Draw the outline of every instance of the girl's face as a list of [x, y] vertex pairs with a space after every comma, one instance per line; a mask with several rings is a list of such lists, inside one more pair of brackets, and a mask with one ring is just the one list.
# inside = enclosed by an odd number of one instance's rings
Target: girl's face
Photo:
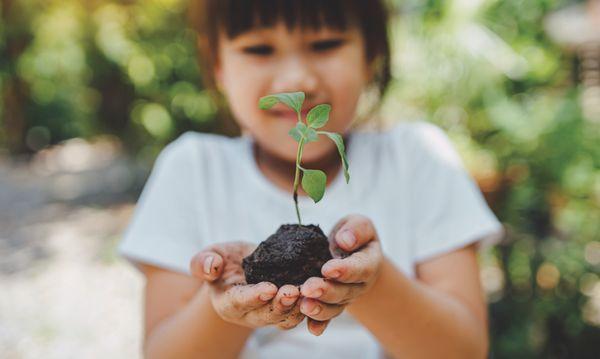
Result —
[[[268, 111], [258, 109], [259, 97], [274, 93], [302, 91], [306, 94], [302, 115], [304, 119], [309, 109], [320, 103], [329, 103], [332, 107], [329, 121], [323, 130], [344, 134], [352, 122], [359, 97], [370, 76], [365, 56], [363, 38], [358, 28], [350, 28], [344, 31], [323, 28], [319, 31], [304, 29], [288, 30], [282, 22], [275, 27], [250, 30], [232, 39], [222, 34], [219, 39], [218, 63], [215, 68], [215, 79], [227, 98], [233, 114], [244, 131], [249, 132], [261, 148], [274, 156], [295, 163], [297, 144], [287, 133], [295, 125], [298, 119], [294, 111], [279, 103]], [[318, 142], [311, 142], [304, 147], [303, 160], [308, 162], [317, 161], [335, 150], [333, 142], [321, 137]]]

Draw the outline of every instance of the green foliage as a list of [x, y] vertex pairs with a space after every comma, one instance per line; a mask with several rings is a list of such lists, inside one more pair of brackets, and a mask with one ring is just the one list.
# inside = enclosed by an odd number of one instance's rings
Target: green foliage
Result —
[[314, 128], [308, 126], [302, 122], [298, 122], [295, 127], [290, 130], [289, 134], [295, 141], [300, 142], [301, 140], [305, 143], [314, 142], [318, 140], [318, 135]]
[[73, 137], [87, 137], [102, 133], [109, 133], [119, 137], [128, 149], [139, 155], [143, 159], [152, 160], [154, 155], [167, 143], [186, 130], [216, 131], [216, 109], [207, 91], [203, 90], [197, 63], [194, 32], [190, 30], [186, 12], [187, 0], [160, 0], [119, 2], [107, 1], [84, 2], [72, 0], [18, 0], [7, 2], [0, 20], [0, 92], [3, 96], [0, 102], [0, 112], [11, 115], [0, 120], [0, 142], [14, 152], [36, 151], [48, 145]]
[[317, 131], [318, 134], [323, 134], [327, 136], [335, 143], [341, 158], [343, 167], [344, 175], [347, 184], [349, 181], [349, 167], [345, 150], [345, 148], [342, 137], [338, 134], [325, 131]]
[[297, 125], [290, 130], [288, 134], [292, 137], [295, 141], [300, 142], [305, 136], [306, 125], [303, 123], [298, 123]]
[[280, 102], [286, 105], [295, 111], [300, 112], [303, 103], [306, 95], [302, 92], [294, 92], [292, 93], [286, 93], [274, 94], [263, 97], [259, 100], [259, 108], [266, 110], [272, 108], [276, 103]]
[[384, 113], [397, 117], [430, 119], [447, 132], [460, 151], [468, 168], [480, 185], [490, 205], [506, 227], [507, 237], [504, 242], [481, 257], [483, 283], [490, 302], [491, 346], [494, 358], [594, 357], [596, 343], [600, 342], [600, 296], [597, 291], [600, 284], [600, 124], [582, 113], [582, 88], [574, 81], [578, 72], [575, 52], [561, 48], [548, 37], [544, 29], [545, 17], [572, 2], [557, 0], [506, 0], [472, 2], [458, 1], [430, 2], [411, 7], [393, 25], [396, 78], [383, 109]]
[[349, 180], [348, 163], [346, 158], [345, 149], [341, 135], [323, 131], [314, 130], [325, 126], [329, 119], [329, 114], [331, 110], [331, 106], [327, 104], [320, 104], [310, 109], [307, 115], [306, 123], [302, 122], [301, 110], [305, 97], [304, 92], [294, 92], [292, 93], [283, 93], [268, 95], [259, 99], [259, 108], [266, 110], [270, 109], [276, 104], [280, 102], [294, 110], [298, 116], [298, 121], [295, 127], [290, 130], [289, 134], [294, 140], [298, 142], [298, 150], [296, 162], [296, 173], [293, 187], [294, 191], [293, 199], [294, 198], [299, 225], [301, 223], [301, 219], [298, 206], [297, 197], [297, 191], [299, 175], [299, 171], [303, 172], [301, 183], [303, 189], [313, 200], [316, 203], [322, 199], [325, 191], [327, 178], [325, 172], [318, 170], [306, 169], [301, 166], [302, 151], [305, 143], [314, 142], [318, 140], [318, 135], [321, 134], [327, 135], [336, 145], [338, 149], [342, 163], [345, 178], [347, 183]]
[[331, 110], [331, 106], [328, 104], [321, 104], [316, 106], [309, 111], [307, 115], [307, 122], [311, 128], [317, 129], [323, 127], [329, 119], [329, 114]]
[[323, 171], [319, 170], [306, 169], [300, 166], [300, 168], [303, 172], [301, 183], [303, 188], [307, 193], [314, 201], [315, 203], [320, 201], [324, 195], [326, 184], [326, 175]]

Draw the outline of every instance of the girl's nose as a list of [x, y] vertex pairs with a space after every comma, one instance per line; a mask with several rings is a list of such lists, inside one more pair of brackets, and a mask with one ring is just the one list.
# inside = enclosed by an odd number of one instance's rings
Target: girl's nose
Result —
[[274, 79], [273, 86], [273, 93], [284, 92], [304, 91], [307, 95], [314, 93], [318, 87], [318, 77], [311, 66], [310, 62], [304, 59], [297, 57], [290, 57], [283, 63]]

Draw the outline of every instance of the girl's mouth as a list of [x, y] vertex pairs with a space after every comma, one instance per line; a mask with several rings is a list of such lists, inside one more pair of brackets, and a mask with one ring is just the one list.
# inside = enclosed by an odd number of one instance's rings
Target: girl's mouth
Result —
[[[292, 110], [278, 110], [272, 109], [268, 111], [270, 115], [286, 121], [297, 122], [299, 121], [298, 116], [296, 112]], [[302, 121], [305, 121], [306, 117], [306, 116], [309, 111], [308, 109], [303, 109], [301, 112], [302, 117]]]

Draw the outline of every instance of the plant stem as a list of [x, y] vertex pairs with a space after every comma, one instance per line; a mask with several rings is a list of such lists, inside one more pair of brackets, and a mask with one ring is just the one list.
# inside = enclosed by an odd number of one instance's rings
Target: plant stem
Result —
[[[296, 160], [296, 168], [293, 189], [293, 198], [295, 203], [295, 207], [299, 225], [302, 225], [300, 213], [298, 203], [298, 191], [299, 179], [300, 165], [302, 153], [304, 142], [304, 136], [300, 139], [299, 143]], [[296, 111], [298, 118], [298, 123], [302, 123], [301, 111]]]
[[298, 188], [299, 182], [300, 166], [299, 168], [304, 142], [304, 138], [302, 138], [299, 143], [296, 160], [296, 168], [293, 189], [293, 196], [299, 225], [302, 225], [301, 218], [298, 205]]

